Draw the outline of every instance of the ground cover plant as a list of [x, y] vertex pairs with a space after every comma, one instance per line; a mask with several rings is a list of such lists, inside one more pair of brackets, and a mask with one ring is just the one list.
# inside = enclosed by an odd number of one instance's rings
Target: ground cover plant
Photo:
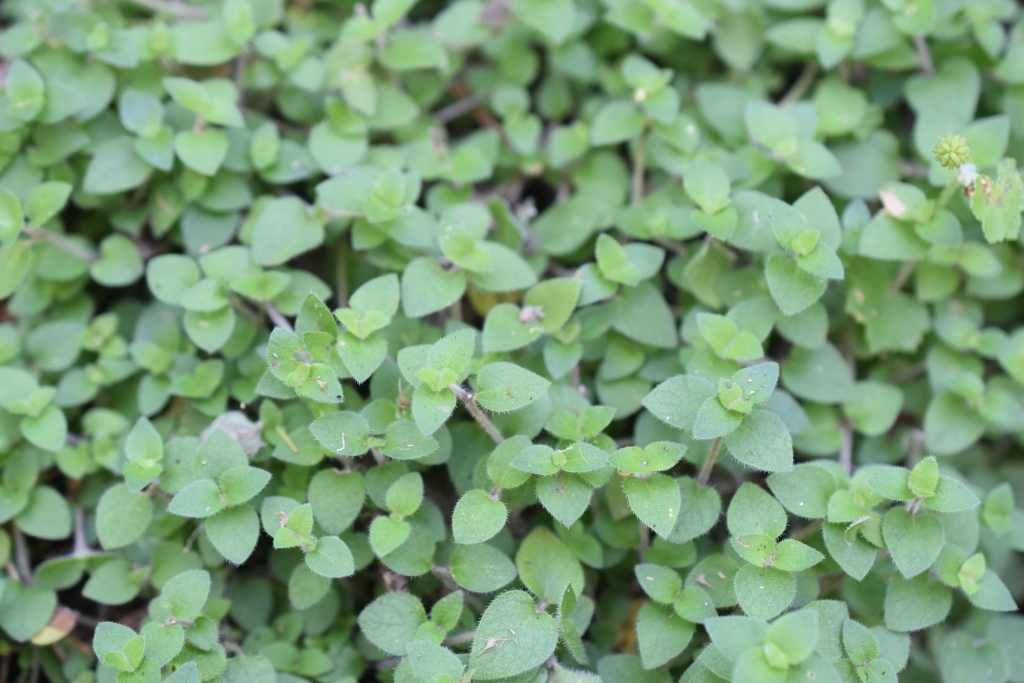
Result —
[[0, 683], [301, 683], [513, 681], [517, 683], [987, 683], [1024, 682], [1024, 618], [1015, 614], [1024, 584], [1024, 407], [1024, 178], [1024, 11], [1011, 0], [309, 0], [4, 0], [0, 23]]

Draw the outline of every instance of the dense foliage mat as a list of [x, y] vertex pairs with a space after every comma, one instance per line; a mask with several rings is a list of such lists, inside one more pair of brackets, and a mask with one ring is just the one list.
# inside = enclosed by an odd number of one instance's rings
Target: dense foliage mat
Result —
[[0, 681], [75, 683], [367, 683], [670, 683], [1024, 683], [1024, 618], [1014, 614], [1024, 586], [1024, 386], [1024, 178], [1024, 11], [1012, 0], [451, 0], [208, 0], [3, 0], [0, 58]]

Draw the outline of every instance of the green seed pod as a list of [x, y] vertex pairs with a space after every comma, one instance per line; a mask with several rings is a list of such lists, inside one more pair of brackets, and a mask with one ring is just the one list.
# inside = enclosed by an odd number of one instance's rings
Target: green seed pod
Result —
[[970, 159], [970, 152], [965, 138], [959, 135], [949, 135], [941, 138], [932, 152], [936, 155], [936, 159], [944, 168], [956, 169], [965, 163]]

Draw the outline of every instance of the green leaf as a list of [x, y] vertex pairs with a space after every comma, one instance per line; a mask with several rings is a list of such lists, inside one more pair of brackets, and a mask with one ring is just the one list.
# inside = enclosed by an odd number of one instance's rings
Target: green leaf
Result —
[[904, 577], [911, 578], [928, 569], [938, 557], [945, 539], [945, 535], [942, 524], [938, 518], [926, 514], [911, 516], [905, 509], [897, 507], [889, 510], [885, 516], [883, 526], [883, 536], [896, 566]]
[[7, 110], [10, 115], [22, 121], [33, 121], [44, 107], [46, 87], [43, 79], [38, 72], [26, 61], [18, 59], [9, 67], [5, 82], [5, 93], [7, 97]]
[[787, 517], [781, 505], [766, 491], [753, 483], [745, 482], [738, 490], [730, 503], [727, 515], [727, 521], [730, 534], [734, 536], [744, 536], [750, 534], [763, 534], [775, 539], [784, 532], [787, 524]]
[[83, 189], [90, 194], [102, 195], [113, 194], [136, 188], [147, 181], [153, 170], [135, 151], [132, 138], [127, 136], [121, 136], [106, 140], [97, 147], [88, 165], [83, 182]]
[[729, 194], [730, 184], [729, 179], [721, 167], [703, 157], [697, 156], [688, 166], [687, 171], [684, 175], [684, 188], [686, 192], [701, 209], [708, 214], [716, 214], [729, 204]]
[[483, 407], [494, 412], [510, 412], [528, 406], [545, 393], [550, 385], [549, 381], [529, 371], [514, 364], [505, 362], [496, 362], [484, 366], [477, 375], [477, 389], [474, 399]]
[[938, 476], [934, 495], [927, 497], [922, 501], [925, 506], [937, 511], [945, 513], [953, 513], [971, 509], [978, 506], [980, 502], [975, 494], [961, 482], [946, 476]]
[[873, 472], [867, 480], [868, 485], [878, 494], [890, 500], [911, 501], [917, 496], [908, 486], [910, 473], [903, 467], [881, 466]]
[[[753, 648], [741, 655], [731, 673], [731, 678], [735, 680], [756, 681], [760, 683], [780, 683], [786, 679], [786, 669], [772, 665], [785, 663], [778, 660], [778, 650], [767, 644], [763, 649]], [[777, 657], [769, 661], [767, 653], [771, 653]]]
[[146, 417], [142, 417], [135, 424], [128, 434], [125, 444], [125, 455], [129, 462], [146, 461], [158, 461], [163, 458], [164, 450], [163, 439]]
[[0, 299], [5, 299], [17, 290], [23, 279], [32, 265], [33, 257], [29, 242], [25, 240], [18, 240], [0, 247]]
[[925, 413], [924, 424], [925, 440], [928, 450], [938, 455], [947, 455], [959, 452], [974, 444], [981, 436], [985, 428], [985, 423], [981, 416], [968, 405], [968, 401], [961, 396], [949, 391], [945, 391], [933, 395]]
[[504, 489], [515, 489], [530, 480], [529, 474], [511, 466], [522, 451], [532, 446], [529, 438], [524, 435], [518, 435], [507, 439], [496, 447], [487, 460], [487, 474], [497, 487]]
[[516, 567], [506, 554], [491, 545], [483, 544], [465, 546], [457, 545], [452, 552], [451, 567], [453, 579], [461, 587], [476, 593], [485, 593], [495, 591], [511, 582], [516, 576]]
[[[586, 510], [590, 504], [593, 494], [593, 486], [577, 474], [561, 472], [550, 476], [538, 477], [536, 487], [537, 496], [540, 502], [549, 513], [564, 526], [568, 527], [575, 523]], [[545, 448], [539, 446], [535, 448]]]
[[714, 603], [705, 590], [698, 586], [689, 586], [681, 592], [673, 605], [674, 610], [685, 620], [697, 623], [704, 623], [709, 619], [717, 617], [717, 612], [714, 607]]
[[788, 428], [777, 414], [769, 410], [755, 408], [734, 431], [726, 435], [724, 442], [733, 457], [750, 467], [769, 472], [786, 472], [793, 468], [793, 444]]
[[128, 546], [140, 538], [148, 526], [153, 514], [153, 504], [148, 496], [131, 492], [126, 484], [116, 484], [105, 491], [97, 504], [96, 513], [96, 530], [101, 546], [105, 549], [114, 549]]
[[438, 449], [439, 443], [432, 437], [421, 433], [413, 422], [405, 420], [398, 420], [388, 425], [383, 445], [381, 447], [382, 452], [390, 458], [397, 460], [413, 460], [426, 457]]
[[329, 578], [340, 578], [352, 575], [356, 571], [353, 556], [347, 544], [336, 536], [322, 536], [317, 541], [316, 547], [311, 551], [305, 554], [305, 561], [308, 568], [317, 574]]
[[676, 480], [680, 488], [681, 500], [681, 507], [677, 522], [668, 540], [674, 543], [684, 543], [703, 535], [713, 527], [717, 522], [721, 513], [721, 499], [714, 487], [699, 487], [691, 477], [682, 477]]
[[208, 479], [199, 479], [189, 484], [175, 494], [168, 507], [168, 511], [180, 516], [196, 518], [204, 518], [213, 516], [223, 509], [224, 505], [220, 497], [220, 490], [215, 481]]
[[569, 586], [575, 594], [581, 595], [585, 585], [582, 566], [571, 549], [557, 536], [545, 527], [539, 526], [530, 532], [519, 547], [515, 559], [517, 569], [524, 586], [532, 592], [551, 603], [559, 603]]
[[386, 495], [386, 507], [394, 513], [403, 516], [412, 515], [421, 505], [423, 498], [423, 478], [418, 472], [410, 472], [398, 478], [388, 489]]
[[479, 489], [468, 492], [458, 501], [452, 514], [452, 528], [455, 542], [461, 544], [471, 544], [484, 542], [494, 536], [504, 527], [508, 514], [505, 505], [499, 500], [492, 499], [487, 492]]
[[185, 292], [198, 282], [200, 278], [200, 271], [194, 260], [187, 256], [176, 254], [164, 254], [155, 257], [148, 262], [146, 269], [146, 279], [149, 290], [156, 298], [165, 303], [172, 304], [178, 304]]
[[35, 186], [30, 191], [25, 200], [25, 208], [27, 215], [29, 227], [41, 226], [49, 220], [64, 208], [72, 191], [72, 186], [68, 183], [61, 181], [48, 181]]
[[[591, 144], [595, 146], [601, 146], [619, 143], [628, 140], [638, 134], [643, 128], [646, 121], [644, 116], [630, 101], [611, 101], [602, 106], [595, 116], [591, 126]], [[519, 4], [525, 0], [518, 0]]]
[[674, 479], [666, 475], [654, 474], [643, 479], [635, 477], [626, 478], [623, 485], [631, 509], [637, 518], [663, 538], [667, 538], [674, 528], [682, 503], [680, 491]]
[[720, 656], [724, 657], [728, 662], [733, 663], [751, 648], [758, 647], [763, 643], [769, 627], [763, 620], [744, 616], [735, 615], [708, 619], [704, 624], [705, 628]]
[[880, 651], [879, 642], [873, 633], [867, 627], [852, 619], [847, 619], [843, 626], [842, 632], [843, 650], [855, 665], [862, 665], [876, 658]]
[[476, 332], [471, 328], [464, 328], [447, 335], [431, 346], [427, 359], [427, 365], [438, 371], [451, 370], [459, 382], [464, 377], [474, 354], [476, 338]]
[[819, 614], [816, 610], [804, 609], [783, 616], [776, 620], [769, 628], [765, 636], [766, 652], [771, 645], [777, 648], [780, 653], [784, 655], [787, 665], [799, 664], [806, 660], [816, 648], [818, 637], [818, 622]]
[[967, 597], [974, 606], [984, 609], [995, 611], [1017, 611], [1016, 602], [1012, 595], [1000, 578], [990, 569], [987, 569], [981, 579], [977, 582], [978, 586], [976, 590]]
[[213, 176], [222, 165], [227, 155], [228, 149], [228, 138], [222, 131], [212, 128], [207, 128], [201, 132], [183, 131], [176, 134], [174, 141], [175, 152], [180, 160], [189, 168], [205, 176]]
[[694, 624], [679, 617], [671, 608], [652, 602], [646, 602], [637, 615], [637, 637], [641, 660], [645, 669], [653, 669], [661, 666], [680, 654], [690, 641], [695, 629]]
[[0, 187], [0, 243], [6, 245], [15, 241], [22, 228], [24, 218], [22, 207], [18, 198], [6, 189]]
[[839, 403], [848, 399], [854, 391], [854, 385], [850, 370], [840, 352], [830, 342], [817, 349], [795, 348], [781, 368], [781, 376], [784, 387], [797, 397], [820, 403]]
[[754, 140], [771, 150], [781, 152], [785, 143], [794, 143], [798, 137], [797, 122], [793, 115], [785, 108], [761, 101], [753, 101], [748, 103], [744, 111], [744, 120], [749, 134]]
[[895, 422], [902, 407], [904, 398], [902, 391], [895, 385], [869, 380], [855, 383], [849, 398], [843, 403], [843, 410], [858, 431], [868, 436], [878, 436], [887, 432]]
[[686, 450], [685, 446], [677, 443], [666, 441], [660, 441], [648, 445], [643, 449], [636, 447], [628, 447], [620, 449], [611, 455], [608, 462], [618, 470], [640, 474], [647, 474], [670, 469], [681, 460]]
[[826, 468], [810, 463], [797, 464], [791, 471], [771, 474], [767, 479], [768, 485], [775, 497], [792, 514], [811, 519], [818, 519], [826, 516], [829, 497], [838, 489], [838, 483], [835, 478]]
[[247, 505], [240, 505], [222, 511], [205, 520], [205, 530], [212, 545], [227, 560], [237, 565], [242, 564], [251, 556], [259, 537], [259, 521], [256, 512]]
[[408, 593], [386, 593], [372, 602], [359, 614], [358, 621], [359, 628], [369, 641], [385, 652], [398, 656], [404, 656], [408, 645], [415, 637], [421, 625], [426, 622], [426, 613], [419, 599]]
[[694, 427], [692, 432], [693, 438], [702, 440], [720, 438], [732, 432], [738, 428], [743, 420], [743, 414], [730, 410], [723, 406], [718, 396], [711, 396], [702, 403], [697, 413]]
[[616, 239], [607, 234], [602, 234], [598, 238], [595, 248], [595, 255], [599, 269], [604, 277], [609, 280], [631, 286], [636, 286], [640, 279], [636, 268], [628, 262], [626, 251]]
[[696, 422], [698, 411], [706, 399], [715, 396], [716, 392], [713, 384], [702, 378], [691, 375], [678, 375], [660, 384], [643, 399], [643, 405], [658, 419], [676, 428], [688, 431], [692, 431]]
[[1021, 213], [1024, 209], [1024, 181], [1016, 167], [1016, 161], [1012, 158], [1006, 158], [999, 162], [997, 179], [993, 182], [986, 176], [980, 176], [975, 180], [971, 208], [976, 218], [981, 221], [986, 240], [990, 243], [1000, 242], [1010, 239], [1017, 239], [1020, 233]]
[[50, 620], [57, 606], [57, 592], [36, 587], [24, 587], [16, 581], [8, 580], [3, 583], [5, 588], [0, 595], [0, 627], [15, 642], [26, 642], [42, 629]]
[[51, 405], [45, 408], [37, 417], [27, 416], [22, 419], [20, 425], [22, 434], [29, 442], [46, 451], [57, 452], [64, 446], [67, 433], [67, 421], [63, 412], [55, 406]]
[[827, 287], [826, 281], [801, 269], [796, 259], [782, 253], [770, 255], [765, 264], [765, 277], [770, 293], [784, 315], [793, 316], [810, 307], [824, 294]]
[[669, 568], [653, 564], [638, 564], [633, 568], [641, 589], [652, 599], [663, 604], [672, 604], [676, 596], [682, 589], [682, 580], [677, 572]]
[[778, 382], [779, 374], [779, 365], [774, 362], [765, 362], [743, 368], [732, 376], [733, 383], [743, 388], [743, 398], [753, 403], [760, 403], [770, 398]]
[[381, 364], [387, 355], [387, 342], [382, 336], [372, 335], [365, 339], [360, 339], [345, 331], [339, 338], [337, 348], [338, 353], [352, 377], [359, 383], [365, 382]]
[[942, 621], [948, 613], [952, 604], [952, 595], [950, 589], [938, 581], [932, 579], [924, 572], [908, 580], [896, 575], [891, 579], [886, 594], [884, 609], [885, 626], [893, 631], [902, 632], [921, 630]]
[[627, 289], [616, 301], [616, 317], [612, 327], [618, 332], [639, 343], [659, 348], [675, 348], [678, 342], [677, 327], [676, 322], [661, 292], [651, 281], [640, 282], [637, 287]]
[[132, 283], [142, 276], [144, 268], [142, 260], [134, 244], [124, 235], [115, 234], [105, 238], [100, 246], [100, 258], [90, 265], [90, 273], [93, 279], [99, 283], [109, 287], [118, 287], [127, 285]]
[[861, 255], [880, 260], [915, 260], [923, 257], [930, 245], [916, 233], [910, 224], [893, 218], [884, 212], [879, 212], [863, 229], [859, 242], [858, 250]]
[[371, 548], [378, 557], [384, 557], [399, 547], [410, 537], [411, 527], [409, 523], [403, 520], [384, 516], [375, 517], [371, 525], [369, 536]]
[[228, 469], [222, 473], [218, 481], [219, 488], [223, 495], [223, 502], [225, 506], [229, 507], [245, 503], [262, 491], [271, 478], [271, 473], [264, 469], [247, 466], [241, 466]]
[[816, 550], [798, 541], [791, 539], [786, 539], [779, 543], [775, 552], [775, 560], [773, 566], [784, 571], [793, 572], [802, 571], [811, 567], [824, 560], [825, 556]]
[[587, 442], [579, 441], [571, 444], [565, 448], [555, 452], [552, 456], [553, 463], [559, 464], [564, 471], [578, 473], [591, 472], [605, 466], [608, 462], [608, 454], [601, 449]]
[[411, 642], [408, 647], [408, 659], [414, 673], [420, 681], [432, 681], [441, 676], [447, 676], [452, 682], [457, 681], [462, 677], [464, 669], [458, 657], [448, 649], [432, 643], [418, 642]]
[[474, 680], [491, 680], [517, 675], [540, 665], [554, 652], [558, 638], [558, 630], [554, 619], [544, 612], [538, 613], [533, 599], [524, 591], [509, 591], [497, 597], [488, 607], [481, 618], [471, 650], [469, 669]]
[[358, 413], [346, 411], [325, 414], [310, 424], [310, 431], [319, 443], [336, 455], [356, 456], [364, 454], [368, 450], [367, 441], [369, 434], [369, 426], [365, 418]]
[[365, 496], [364, 477], [358, 472], [350, 472], [340, 473], [330, 469], [324, 469], [317, 472], [310, 481], [307, 496], [318, 524], [329, 534], [340, 534], [349, 528], [361, 512]]
[[51, 540], [58, 540], [70, 537], [72, 530], [72, 521], [70, 508], [65, 498], [53, 488], [43, 485], [39, 485], [32, 489], [29, 495], [28, 504], [14, 519], [15, 524], [26, 534], [37, 538]]
[[542, 2], [538, 0], [516, 0], [512, 4], [512, 11], [515, 17], [541, 34], [552, 44], [557, 45], [563, 43], [575, 29], [577, 18], [575, 4], [566, 0], [556, 0], [552, 2]]
[[[137, 666], [140, 658], [137, 654], [137, 645], [135, 641], [138, 637], [135, 631], [118, 623], [112, 622], [100, 622], [94, 631], [93, 644], [93, 649], [99, 659], [107, 661], [107, 655], [113, 652], [122, 656], [117, 660], [125, 662], [131, 669]], [[126, 653], [131, 655], [130, 659], [135, 661], [133, 666]]]
[[792, 602], [796, 593], [796, 581], [792, 574], [774, 568], [748, 565], [740, 568], [736, 575], [735, 582], [736, 596], [740, 606], [748, 616], [760, 619], [770, 619], [784, 611]]
[[938, 465], [934, 456], [930, 456], [920, 461], [911, 471], [908, 477], [908, 486], [915, 495], [922, 497], [928, 497], [935, 494], [939, 476]]
[[160, 599], [166, 606], [171, 615], [180, 621], [193, 621], [200, 613], [207, 601], [211, 586], [211, 579], [209, 573], [204, 570], [196, 569], [182, 572], [170, 578], [164, 585], [161, 591]]
[[406, 316], [416, 318], [424, 316], [450, 306], [462, 297], [466, 288], [466, 279], [464, 274], [457, 270], [446, 271], [433, 259], [426, 257], [419, 257], [410, 262], [403, 271], [401, 283], [401, 295], [403, 310]]
[[425, 384], [414, 389], [412, 405], [413, 417], [419, 430], [427, 435], [433, 434], [448, 420], [456, 406], [456, 396], [451, 389], [445, 388], [435, 393]]
[[994, 643], [974, 638], [965, 631], [952, 630], [936, 643], [937, 667], [945, 681], [973, 681], [984, 682], [1005, 679], [1007, 675], [1007, 653]]
[[777, 543], [771, 537], [759, 534], [731, 538], [731, 545], [738, 555], [749, 563], [760, 566], [771, 566]]
[[563, 327], [570, 317], [578, 301], [581, 288], [580, 282], [574, 278], [552, 278], [539, 283], [532, 288], [525, 294], [523, 301], [524, 307], [540, 308], [539, 322], [546, 332], [551, 333]]
[[[320, 246], [324, 239], [323, 224], [312, 215], [304, 202], [296, 197], [280, 197], [272, 200], [262, 207], [252, 229], [251, 239], [252, 259], [257, 265], [270, 266], [281, 265], [301, 254]], [[286, 230], [281, 226], [287, 226]]]
[[726, 317], [708, 313], [699, 313], [697, 319], [702, 335], [719, 357], [740, 360], [751, 360], [761, 358], [764, 354], [758, 339], [748, 331], [740, 331], [732, 320]]

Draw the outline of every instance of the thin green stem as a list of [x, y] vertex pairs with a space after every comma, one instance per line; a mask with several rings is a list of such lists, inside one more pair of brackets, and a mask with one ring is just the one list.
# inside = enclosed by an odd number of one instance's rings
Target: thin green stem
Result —
[[792, 540], [801, 541], [814, 533], [818, 530], [822, 528], [824, 520], [819, 519], [805, 526], [797, 533], [791, 537]]
[[917, 261], [913, 259], [911, 259], [904, 262], [896, 278], [890, 287], [890, 291], [895, 292], [900, 291], [906, 283], [912, 273]]
[[455, 645], [470, 643], [475, 639], [476, 631], [467, 632], [445, 638], [442, 644], [449, 647]]
[[65, 236], [64, 235], [37, 227], [29, 229], [25, 231], [33, 241], [46, 241], [62, 249], [75, 257], [88, 263], [92, 263], [98, 260], [99, 257], [93, 252]]
[[643, 199], [646, 157], [646, 147], [648, 128], [646, 125], [641, 132], [636, 143], [634, 158], [632, 177], [631, 200], [631, 206], [638, 206]]
[[958, 177], [954, 177], [947, 185], [937, 201], [934, 211], [936, 213], [945, 208], [952, 197], [954, 192], [960, 185]]
[[853, 470], [852, 456], [853, 454], [853, 440], [852, 427], [848, 420], [844, 418], [839, 423], [839, 430], [842, 437], [839, 455], [839, 464], [847, 474], [852, 474]]
[[127, 0], [128, 4], [131, 4], [151, 10], [155, 12], [174, 15], [180, 18], [203, 18], [207, 16], [206, 10], [200, 7], [184, 4], [186, 3], [163, 0]]
[[348, 304], [348, 265], [351, 251], [346, 236], [348, 235], [344, 234], [339, 237], [335, 257], [336, 275], [335, 279], [336, 297], [338, 307], [345, 308]]
[[457, 384], [450, 384], [449, 387], [463, 403], [467, 409], [477, 422], [484, 430], [497, 444], [501, 444], [505, 440], [498, 429], [490, 420], [481, 407], [477, 403], [473, 395]]
[[294, 329], [292, 325], [276, 307], [273, 303], [268, 301], [263, 304], [264, 310], [274, 325], [283, 329], [294, 334]]
[[29, 550], [23, 534], [19, 527], [15, 524], [12, 524], [11, 528], [15, 549], [15, 559], [19, 573], [21, 574], [21, 581], [24, 586], [29, 587], [33, 584], [33, 575]]
[[647, 551], [650, 547], [650, 530], [644, 522], [638, 520], [640, 538], [637, 550], [641, 562], [645, 562], [645, 556]]
[[928, 77], [933, 77], [936, 73], [934, 63], [926, 39], [921, 35], [915, 35], [913, 40], [920, 60], [922, 69]]
[[918, 513], [921, 503], [923, 499], [920, 497], [916, 497], [908, 504], [906, 508], [912, 517]]
[[790, 89], [777, 103], [781, 106], [786, 106], [795, 102], [799, 101], [812, 85], [818, 72], [818, 64], [814, 60], [807, 62], [803, 70], [797, 80]]
[[717, 437], [712, 444], [711, 449], [699, 473], [697, 481], [698, 486], [702, 487], [706, 486], [710, 477], [712, 470], [721, 447], [722, 437]]

